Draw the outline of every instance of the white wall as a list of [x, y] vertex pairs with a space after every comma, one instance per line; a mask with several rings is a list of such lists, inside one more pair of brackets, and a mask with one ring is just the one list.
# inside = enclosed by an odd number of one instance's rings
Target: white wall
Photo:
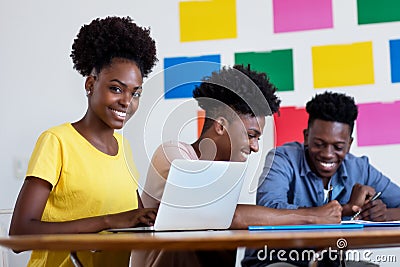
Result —
[[[334, 0], [334, 29], [280, 34], [273, 34], [272, 15], [272, 0], [237, 0], [237, 21], [238, 37], [234, 39], [179, 43], [179, 0], [135, 0], [95, 1], [91, 0], [79, 1], [75, 0], [63, 1], [41, 0], [34, 1], [22, 0], [4, 1], [0, 2], [0, 65], [1, 97], [0, 112], [2, 121], [1, 125], [0, 154], [0, 177], [2, 185], [0, 189], [0, 208], [12, 208], [23, 180], [25, 166], [38, 136], [44, 130], [52, 126], [68, 121], [76, 121], [82, 117], [86, 109], [86, 98], [84, 94], [84, 79], [74, 70], [69, 56], [72, 43], [81, 25], [90, 22], [93, 18], [111, 15], [131, 16], [142, 26], [150, 26], [152, 34], [157, 43], [159, 61], [153, 73], [145, 83], [145, 89], [138, 113], [129, 123], [125, 132], [132, 144], [137, 165], [142, 175], [146, 173], [149, 158], [163, 137], [178, 133], [159, 132], [154, 125], [161, 125], [170, 111], [189, 100], [164, 100], [159, 98], [163, 92], [162, 62], [164, 57], [193, 56], [212, 54], [221, 54], [222, 64], [233, 65], [235, 52], [265, 51], [283, 49], [294, 49], [294, 65], [295, 91], [279, 93], [283, 106], [302, 106], [318, 91], [313, 89], [310, 46], [370, 41], [374, 43], [375, 85], [336, 88], [338, 92], [346, 92], [355, 97], [358, 103], [400, 100], [399, 84], [391, 84], [389, 78], [388, 52], [385, 47], [387, 40], [400, 38], [400, 22], [378, 24], [356, 29], [356, 0]], [[370, 147], [353, 147], [352, 152], [359, 155], [364, 154], [369, 156], [372, 163], [395, 181], [400, 182], [400, 178], [396, 167], [400, 153], [400, 144]], [[271, 119], [264, 136], [264, 155], [273, 143], [271, 139], [273, 126]], [[184, 140], [190, 142], [196, 138], [196, 132], [188, 130], [190, 124], [178, 135]], [[263, 154], [253, 155], [253, 162], [257, 177], [263, 163]], [[146, 117], [151, 109], [154, 120], [151, 125], [146, 124]], [[191, 109], [189, 104], [183, 107], [194, 114], [196, 108]], [[251, 197], [244, 195], [242, 201], [251, 201]], [[177, 124], [186, 118], [177, 116]], [[21, 168], [16, 171], [15, 162]], [[152, 108], [156, 102], [156, 109]]]
[[[161, 140], [174, 134], [165, 129], [161, 132], [156, 126], [164, 122], [169, 111], [189, 100], [162, 100], [163, 82], [162, 63], [164, 57], [193, 56], [212, 54], [221, 54], [222, 64], [233, 65], [235, 52], [262, 51], [285, 49], [293, 49], [294, 65], [295, 91], [279, 93], [282, 100], [282, 106], [303, 106], [318, 90], [313, 89], [310, 55], [312, 46], [367, 41], [371, 40], [374, 45], [375, 85], [331, 88], [355, 96], [358, 103], [400, 100], [399, 85], [390, 83], [387, 44], [387, 40], [400, 38], [399, 22], [387, 23], [358, 27], [356, 21], [356, 0], [333, 0], [334, 16], [334, 29], [316, 30], [278, 34], [273, 34], [272, 15], [272, 0], [237, 0], [237, 39], [231, 39], [180, 43], [179, 38], [179, 0], [118, 1], [54, 1], [46, 0], [30, 1], [16, 0], [0, 2], [0, 31], [1, 35], [0, 50], [0, 76], [2, 83], [2, 103], [0, 108], [2, 116], [2, 133], [0, 157], [1, 178], [4, 186], [0, 187], [0, 208], [9, 208], [13, 207], [31, 151], [39, 134], [47, 128], [68, 121], [79, 120], [86, 110], [86, 99], [84, 95], [84, 79], [74, 70], [69, 56], [72, 42], [82, 24], [90, 22], [93, 18], [111, 15], [131, 16], [141, 25], [151, 28], [152, 35], [157, 42], [159, 62], [145, 84], [145, 91], [138, 114], [128, 123], [125, 133], [132, 143], [139, 171], [144, 175], [152, 153]], [[359, 155], [364, 154], [370, 156], [372, 163], [397, 182], [400, 180], [396, 167], [396, 156], [400, 151], [400, 145], [388, 145], [384, 146], [362, 147], [353, 146], [352, 152]], [[193, 141], [196, 137], [195, 131], [188, 131], [188, 125], [179, 137], [186, 141]], [[264, 153], [272, 146], [271, 137], [272, 131], [266, 128]], [[176, 116], [176, 125], [185, 121], [185, 117]], [[151, 110], [152, 124], [147, 123], [146, 117]], [[256, 163], [263, 163], [263, 157], [259, 152]], [[189, 113], [195, 114], [195, 104], [192, 109], [185, 107]]]

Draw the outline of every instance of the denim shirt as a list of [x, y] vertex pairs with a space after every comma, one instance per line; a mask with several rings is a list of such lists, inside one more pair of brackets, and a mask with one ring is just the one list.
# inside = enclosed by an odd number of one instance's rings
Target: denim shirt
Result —
[[[282, 209], [296, 209], [300, 207], [315, 207], [325, 205], [323, 183], [321, 178], [311, 171], [306, 159], [306, 148], [301, 144], [293, 141], [268, 152], [263, 172], [260, 178], [257, 194], [257, 205]], [[336, 200], [342, 205], [347, 204], [350, 199], [353, 186], [357, 183], [373, 187], [377, 191], [383, 192], [380, 198], [389, 208], [395, 208], [400, 207], [400, 187], [385, 176], [370, 164], [367, 156], [357, 157], [348, 153], [337, 171], [331, 178], [332, 191], [331, 196], [332, 200]], [[349, 218], [342, 218], [345, 220]]]

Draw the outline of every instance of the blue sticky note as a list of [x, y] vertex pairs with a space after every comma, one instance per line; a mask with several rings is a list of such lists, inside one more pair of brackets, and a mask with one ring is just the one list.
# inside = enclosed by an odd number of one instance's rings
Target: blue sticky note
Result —
[[184, 57], [164, 58], [164, 89], [165, 93], [164, 95], [165, 99], [182, 98], [191, 98], [195, 86], [200, 84], [202, 80], [205, 76], [210, 76], [212, 72], [220, 70], [221, 66], [220, 61], [220, 55], [205, 55], [207, 56], [191, 57]]
[[400, 40], [391, 40], [389, 41], [390, 45], [390, 53], [391, 73], [391, 79], [392, 83], [395, 83], [400, 82]]

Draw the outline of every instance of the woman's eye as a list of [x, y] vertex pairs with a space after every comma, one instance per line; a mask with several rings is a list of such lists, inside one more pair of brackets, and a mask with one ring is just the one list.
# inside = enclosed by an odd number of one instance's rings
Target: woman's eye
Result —
[[122, 91], [119, 87], [113, 86], [109, 88], [111, 89], [110, 90], [114, 91], [118, 93], [121, 93]]

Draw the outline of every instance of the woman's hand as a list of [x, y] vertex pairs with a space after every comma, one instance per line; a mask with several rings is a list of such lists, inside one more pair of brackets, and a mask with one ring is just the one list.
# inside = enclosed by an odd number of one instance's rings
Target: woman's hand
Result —
[[122, 228], [139, 226], [141, 225], [150, 226], [154, 225], [154, 223], [157, 213], [157, 208], [141, 208], [133, 210], [116, 214], [106, 215], [106, 222], [109, 227], [107, 228]]

